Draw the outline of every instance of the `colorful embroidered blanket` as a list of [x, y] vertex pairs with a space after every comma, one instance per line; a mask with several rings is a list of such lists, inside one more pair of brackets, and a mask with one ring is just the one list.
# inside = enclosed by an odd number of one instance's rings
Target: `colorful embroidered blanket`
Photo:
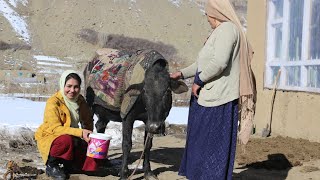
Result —
[[130, 64], [128, 60], [130, 55], [124, 54], [121, 55], [119, 51], [114, 49], [100, 49], [96, 51], [97, 55], [91, 62], [91, 66], [93, 66], [89, 74], [88, 79], [88, 85], [92, 87], [94, 91], [96, 96], [105, 102], [104, 107], [117, 111], [121, 107], [122, 96], [124, 92], [124, 76]]
[[158, 60], [164, 58], [161, 54], [154, 50], [140, 50], [131, 55], [124, 51], [120, 51], [113, 49], [108, 49], [103, 49], [96, 50], [97, 56], [89, 63], [92, 68], [89, 74], [87, 84], [92, 87], [95, 93], [95, 103], [114, 111], [120, 111], [121, 118], [125, 117], [132, 107], [140, 94], [142, 89], [132, 88], [135, 84], [136, 87], [143, 82], [146, 70]]

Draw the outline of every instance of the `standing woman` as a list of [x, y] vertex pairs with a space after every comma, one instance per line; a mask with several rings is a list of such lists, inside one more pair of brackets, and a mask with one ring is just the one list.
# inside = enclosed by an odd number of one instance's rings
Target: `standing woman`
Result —
[[240, 117], [241, 121], [241, 129], [239, 135], [240, 142], [247, 143], [251, 130], [254, 111], [254, 100], [255, 88], [252, 71], [250, 66], [252, 55], [252, 50], [243, 31], [239, 20], [229, 0], [208, 0], [205, 10], [208, 21], [213, 30], [198, 55], [196, 62], [186, 68], [171, 74], [171, 78], [175, 79], [195, 77], [190, 104], [186, 145], [179, 172], [179, 175], [185, 176], [191, 180], [232, 180], [232, 175], [235, 155], [237, 136], [239, 107], [241, 111]]
[[[37, 130], [35, 134], [35, 138], [37, 142], [38, 149], [46, 166], [46, 171], [47, 175], [52, 177], [55, 179], [66, 179], [68, 173], [73, 170], [93, 171], [97, 170], [98, 162], [94, 159], [86, 156], [86, 150], [89, 139], [88, 135], [93, 131], [93, 123], [92, 114], [84, 98], [80, 93], [81, 80], [79, 76], [75, 71], [67, 70], [62, 75], [60, 79], [60, 90], [48, 99], [46, 104], [43, 123], [41, 125]], [[59, 164], [63, 164], [63, 169], [59, 168]], [[79, 122], [81, 125], [81, 130], [79, 127]]]

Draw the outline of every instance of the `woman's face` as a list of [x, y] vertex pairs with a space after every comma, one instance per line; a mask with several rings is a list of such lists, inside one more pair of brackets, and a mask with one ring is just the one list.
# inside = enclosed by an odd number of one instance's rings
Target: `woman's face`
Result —
[[76, 98], [76, 96], [77, 98], [80, 92], [80, 87], [79, 82], [75, 79], [72, 78], [68, 80], [67, 81], [64, 87], [64, 94], [67, 98], [72, 99]]

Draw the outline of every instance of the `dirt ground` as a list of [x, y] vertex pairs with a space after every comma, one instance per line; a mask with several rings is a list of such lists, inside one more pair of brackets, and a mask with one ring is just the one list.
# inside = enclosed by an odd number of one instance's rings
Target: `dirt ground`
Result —
[[[242, 146], [238, 146], [234, 171], [233, 178], [237, 180], [244, 180], [283, 179], [302, 179], [315, 180], [320, 179], [320, 143], [316, 143], [301, 139], [296, 139], [285, 137], [274, 137], [262, 138], [254, 135], [245, 148]], [[154, 136], [153, 147], [151, 153], [151, 166], [153, 171], [160, 180], [184, 180], [185, 178], [177, 175], [181, 157], [182, 157], [185, 141], [185, 126], [170, 125], [167, 129], [167, 136]], [[16, 175], [16, 179], [49, 179], [44, 172], [44, 166], [34, 144], [16, 140], [6, 141], [2, 140], [0, 144], [0, 178], [5, 172], [5, 165], [8, 160], [14, 160], [20, 168], [21, 172]], [[98, 179], [119, 179], [118, 174], [121, 163], [121, 149], [109, 149], [109, 156], [110, 163], [105, 166], [95, 175], [73, 174], [69, 178], [76, 180], [81, 179], [85, 180]], [[134, 145], [129, 162], [129, 169], [133, 170], [137, 165], [143, 146], [142, 142], [137, 142]], [[141, 164], [132, 179], [144, 179]]]

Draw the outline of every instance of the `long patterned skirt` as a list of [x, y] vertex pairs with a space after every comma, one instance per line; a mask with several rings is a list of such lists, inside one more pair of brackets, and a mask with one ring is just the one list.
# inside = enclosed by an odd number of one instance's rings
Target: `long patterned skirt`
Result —
[[179, 175], [184, 176], [191, 180], [231, 180], [233, 169], [235, 156], [238, 121], [238, 99], [219, 106], [213, 107], [204, 107], [198, 104], [196, 99], [193, 95], [191, 98], [188, 121], [187, 136], [186, 144], [184, 153], [179, 170]]

